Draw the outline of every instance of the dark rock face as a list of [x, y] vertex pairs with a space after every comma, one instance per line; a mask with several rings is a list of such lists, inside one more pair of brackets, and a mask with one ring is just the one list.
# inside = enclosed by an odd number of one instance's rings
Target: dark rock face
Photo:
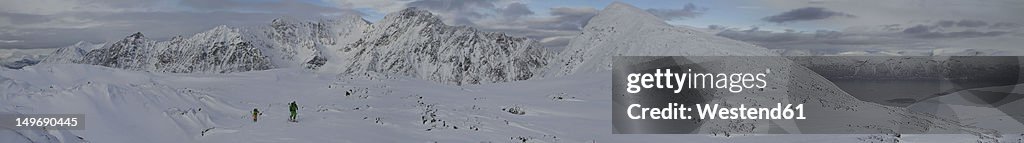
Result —
[[373, 72], [411, 76], [455, 85], [489, 83], [523, 80], [536, 76], [546, 64], [551, 55], [536, 42], [525, 38], [513, 37], [501, 33], [482, 32], [472, 28], [465, 27], [449, 26], [442, 23], [440, 19], [427, 11], [414, 8], [409, 8], [387, 16], [380, 22], [371, 25], [372, 31], [368, 31], [365, 36], [345, 48], [355, 51], [351, 67], [346, 71], [350, 73], [361, 72]]
[[142, 33], [137, 32], [113, 44], [107, 48], [97, 49], [86, 53], [82, 60], [77, 62], [78, 63], [99, 65], [103, 66], [133, 70], [142, 70], [146, 59], [148, 59], [147, 54], [151, 49], [152, 43], [146, 39]]
[[269, 69], [273, 67], [260, 50], [250, 44], [242, 38], [236, 29], [232, 29], [222, 26], [187, 38], [179, 36], [165, 42], [157, 42], [148, 40], [140, 33], [133, 34], [105, 48], [96, 49], [88, 52], [79, 60], [74, 63], [98, 65], [131, 70], [178, 73], [219, 73], [236, 72]]
[[[191, 43], [187, 40], [181, 38], [177, 38], [169, 42], [169, 46], [158, 55], [156, 65], [160, 71], [176, 73], [209, 72], [220, 72], [218, 73], [248, 71], [269, 69], [272, 67], [270, 63], [259, 49], [251, 45], [249, 41], [236, 40], [228, 41], [207, 41], [195, 43]], [[224, 35], [215, 35], [216, 38]], [[235, 37], [231, 39], [238, 39], [241, 37]]]

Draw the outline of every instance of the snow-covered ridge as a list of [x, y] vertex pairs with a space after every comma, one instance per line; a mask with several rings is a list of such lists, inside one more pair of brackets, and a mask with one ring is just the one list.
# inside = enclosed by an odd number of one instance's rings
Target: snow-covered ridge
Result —
[[346, 73], [373, 72], [409, 76], [451, 84], [473, 84], [525, 80], [540, 74], [551, 54], [535, 41], [525, 38], [509, 36], [501, 33], [483, 32], [469, 27], [445, 25], [438, 17], [425, 10], [414, 8], [410, 8], [388, 15], [379, 22], [371, 25], [367, 31], [365, 36], [343, 50], [355, 52], [350, 66]]
[[590, 72], [611, 70], [612, 59], [616, 56], [685, 56], [689, 55], [714, 56], [775, 55], [766, 49], [755, 45], [709, 34], [686, 26], [674, 26], [666, 23], [661, 19], [643, 10], [627, 4], [616, 2], [607, 7], [590, 20], [583, 30], [582, 34], [571, 40], [566, 49], [562, 51], [559, 57], [553, 60], [547, 75], [552, 76], [571, 74], [581, 72]]
[[55, 63], [59, 64], [74, 63], [78, 60], [82, 59], [87, 52], [96, 49], [102, 48], [102, 47], [107, 44], [103, 43], [99, 44], [95, 44], [83, 41], [82, 41], [70, 46], [59, 48], [54, 51], [46, 58], [41, 61], [44, 63]]

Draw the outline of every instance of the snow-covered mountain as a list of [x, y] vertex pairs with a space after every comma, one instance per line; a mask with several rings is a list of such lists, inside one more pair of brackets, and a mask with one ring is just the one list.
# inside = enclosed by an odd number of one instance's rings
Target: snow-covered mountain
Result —
[[483, 32], [470, 27], [445, 25], [438, 17], [425, 10], [414, 8], [410, 8], [388, 15], [379, 22], [372, 24], [367, 31], [365, 36], [343, 50], [355, 52], [350, 66], [346, 73], [373, 72], [409, 76], [451, 84], [471, 84], [488, 83], [523, 80], [539, 75], [543, 67], [547, 66], [547, 61], [552, 55], [535, 41], [526, 38], [509, 36], [501, 33]]
[[326, 65], [326, 63], [338, 64], [341, 61], [346, 61], [348, 52], [340, 51], [341, 48], [359, 38], [369, 23], [357, 15], [341, 15], [341, 16], [329, 18], [320, 18], [313, 21], [301, 21], [289, 18], [281, 18], [275, 19], [268, 25], [241, 28], [243, 31], [254, 44], [264, 49], [263, 51], [271, 60], [275, 66], [284, 68], [293, 67], [303, 67], [313, 69], [318, 69], [323, 66], [333, 67], [329, 70], [334, 71], [339, 70], [337, 66]]
[[91, 64], [131, 70], [182, 73], [218, 73], [260, 70], [281, 67], [302, 67], [315, 69], [324, 65], [329, 58], [341, 57], [338, 49], [359, 36], [368, 23], [357, 15], [345, 15], [333, 18], [324, 18], [314, 21], [302, 22], [286, 18], [273, 19], [272, 24], [237, 28], [225, 26], [219, 26], [207, 31], [188, 36], [178, 36], [166, 41], [155, 41], [147, 39], [142, 33], [135, 33], [104, 48], [82, 48], [97, 46], [92, 44], [82, 43], [58, 49], [43, 63], [70, 63]]
[[141, 33], [133, 34], [107, 47], [93, 50], [83, 50], [83, 45], [69, 46], [54, 52], [55, 58], [47, 59], [47, 63], [74, 63], [91, 64], [133, 70], [182, 73], [217, 73], [300, 67], [318, 70], [322, 72], [351, 74], [372, 72], [390, 75], [408, 76], [457, 85], [502, 82], [528, 79], [540, 74], [552, 55], [535, 41], [526, 38], [509, 36], [501, 33], [483, 32], [469, 27], [445, 25], [438, 17], [425, 10], [411, 8], [387, 15], [381, 22], [371, 25], [356, 14], [307, 22], [284, 18], [275, 19], [269, 25], [237, 28], [222, 26], [188, 37], [179, 36], [167, 41], [154, 41], [146, 39]]
[[582, 34], [571, 40], [567, 48], [563, 50], [558, 58], [553, 60], [547, 74], [556, 76], [584, 72], [611, 70], [613, 56], [677, 56], [690, 55], [713, 56], [726, 56], [775, 55], [767, 49], [755, 45], [709, 34], [690, 27], [669, 25], [663, 20], [643, 10], [627, 4], [616, 2], [607, 7], [590, 20], [583, 30]]
[[91, 50], [74, 63], [90, 64], [132, 70], [180, 73], [191, 73], [195, 72], [218, 73], [258, 70], [268, 69], [273, 67], [259, 49], [244, 39], [239, 30], [225, 26], [220, 26], [208, 31], [196, 34], [190, 37], [177, 36], [168, 41], [155, 41], [147, 39], [142, 33], [136, 33], [110, 45], [109, 47]]

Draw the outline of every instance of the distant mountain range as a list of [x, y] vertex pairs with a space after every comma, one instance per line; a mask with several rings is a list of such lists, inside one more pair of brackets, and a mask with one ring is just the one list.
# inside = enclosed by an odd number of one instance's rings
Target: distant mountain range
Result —
[[180, 73], [222, 73], [261, 70], [276, 68], [300, 67], [326, 72], [349, 73], [373, 72], [404, 76], [410, 76], [454, 85], [502, 82], [529, 79], [539, 74], [553, 54], [544, 49], [535, 41], [526, 38], [509, 36], [501, 33], [484, 32], [468, 27], [446, 25], [436, 16], [422, 9], [410, 8], [388, 15], [378, 23], [372, 24], [355, 15], [340, 16], [335, 19], [321, 19], [317, 21], [302, 22], [284, 18], [274, 19], [270, 25], [240, 28], [221, 26], [190, 36], [179, 36], [166, 41], [156, 41], [148, 39], [141, 33], [135, 33], [104, 47], [95, 48], [96, 44], [82, 43], [56, 50], [44, 63], [78, 63], [141, 71]]

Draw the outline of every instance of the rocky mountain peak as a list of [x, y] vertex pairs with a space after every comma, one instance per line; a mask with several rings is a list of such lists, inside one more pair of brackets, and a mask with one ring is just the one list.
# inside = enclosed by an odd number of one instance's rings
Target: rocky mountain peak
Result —
[[140, 32], [135, 32], [137, 33], [134, 33], [126, 37], [125, 39], [142, 39], [146, 37]]
[[429, 23], [442, 23], [441, 19], [427, 10], [414, 7], [410, 7], [397, 12], [386, 15], [380, 23], [400, 23], [413, 24], [422, 22]]

